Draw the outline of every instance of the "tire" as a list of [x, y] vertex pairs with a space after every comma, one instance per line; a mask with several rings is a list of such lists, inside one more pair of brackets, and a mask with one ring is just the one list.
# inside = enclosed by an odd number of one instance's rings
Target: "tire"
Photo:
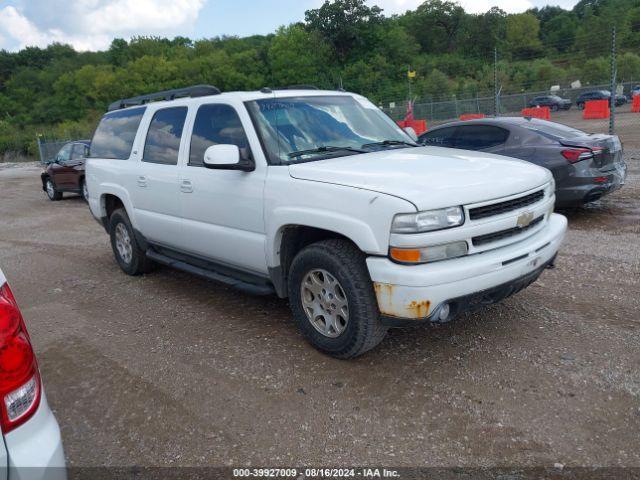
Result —
[[[312, 244], [297, 254], [290, 267], [288, 285], [290, 304], [295, 320], [307, 341], [320, 351], [336, 358], [347, 359], [359, 356], [378, 345], [385, 337], [387, 329], [382, 325], [372, 282], [366, 267], [364, 254], [349, 241], [338, 239], [331, 239]], [[323, 289], [318, 285], [328, 286], [328, 293], [324, 296], [321, 289], [316, 296], [311, 290], [315, 288]], [[323, 321], [332, 310], [335, 321], [330, 322]], [[313, 302], [325, 303], [312, 310], [309, 305]], [[316, 321], [312, 322], [310, 316], [316, 316]], [[338, 326], [328, 328], [329, 324]], [[338, 282], [333, 284], [332, 279]]]
[[557, 112], [559, 109], [558, 105], [555, 104], [551, 106], [551, 109], [553, 112]]
[[124, 209], [117, 209], [112, 214], [109, 220], [109, 229], [112, 249], [117, 263], [123, 271], [129, 275], [134, 276], [149, 272], [153, 266], [152, 261], [147, 258], [145, 253], [139, 246], [135, 236], [134, 231], [127, 214]]
[[584, 103], [580, 102], [581, 103], [577, 103], [577, 107], [581, 110], [583, 110], [585, 107]]
[[63, 194], [57, 190], [51, 178], [47, 178], [45, 184], [45, 191], [48, 197], [51, 201], [58, 201], [62, 199]]
[[84, 201], [88, 203], [88, 192], [86, 183], [85, 179], [82, 179], [80, 182], [80, 193]]

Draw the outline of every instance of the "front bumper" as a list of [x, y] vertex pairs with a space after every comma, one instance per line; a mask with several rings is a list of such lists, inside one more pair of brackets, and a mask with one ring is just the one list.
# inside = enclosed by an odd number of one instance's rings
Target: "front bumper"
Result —
[[492, 303], [520, 290], [536, 279], [547, 265], [552, 264], [564, 237], [567, 227], [567, 219], [560, 214], [552, 214], [546, 226], [535, 234], [521, 241], [508, 246], [456, 259], [415, 266], [397, 264], [384, 257], [368, 257], [367, 264], [374, 287], [383, 322], [391, 326], [411, 325], [426, 321], [436, 321], [443, 304], [449, 304], [451, 311], [446, 320], [463, 311], [472, 308], [478, 303]]

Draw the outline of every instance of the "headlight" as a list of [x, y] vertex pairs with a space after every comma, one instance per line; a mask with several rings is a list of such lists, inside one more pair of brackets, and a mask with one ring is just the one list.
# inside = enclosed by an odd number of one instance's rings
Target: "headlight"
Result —
[[464, 241], [459, 241], [446, 244], [412, 249], [390, 247], [390, 257], [394, 260], [400, 263], [413, 264], [427, 263], [459, 257], [466, 255], [468, 251], [468, 244]]
[[549, 195], [549, 197], [555, 194], [556, 186], [556, 184], [554, 179], [552, 176], [552, 178], [546, 188], [545, 187], [546, 192], [545, 192], [548, 197]]
[[464, 223], [464, 215], [462, 207], [457, 206], [442, 209], [426, 211], [408, 214], [399, 214], [394, 217], [391, 229], [391, 233], [420, 233], [444, 229], [460, 225]]

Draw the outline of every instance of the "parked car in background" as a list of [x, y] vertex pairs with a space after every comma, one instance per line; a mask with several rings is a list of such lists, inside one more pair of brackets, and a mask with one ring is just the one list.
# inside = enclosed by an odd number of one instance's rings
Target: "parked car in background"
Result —
[[[576, 104], [580, 109], [584, 109], [586, 102], [592, 100], [609, 100], [611, 96], [610, 91], [606, 90], [594, 90], [581, 93], [576, 100]], [[617, 107], [627, 103], [627, 97], [624, 95], [616, 95], [615, 103]]]
[[59, 427], [57, 422], [47, 403], [37, 363], [27, 330], [18, 305], [1, 269], [0, 272], [0, 394], [3, 398], [0, 402], [0, 424], [3, 440], [0, 444], [0, 478], [5, 479], [57, 480], [66, 478], [65, 462]]
[[569, 110], [572, 104], [571, 100], [562, 98], [558, 96], [554, 95], [547, 95], [543, 96], [539, 96], [534, 98], [528, 102], [528, 107], [549, 107], [552, 111], [565, 110]]
[[556, 206], [561, 207], [578, 206], [595, 200], [620, 188], [625, 182], [627, 168], [623, 158], [622, 146], [618, 136], [599, 134], [593, 135], [561, 124], [533, 118], [513, 117], [500, 117], [451, 123], [433, 128], [419, 137], [419, 144], [429, 145], [494, 153], [524, 160], [548, 168], [553, 174], [556, 184]]
[[90, 144], [90, 140], [80, 140], [66, 143], [46, 166], [44, 171], [41, 175], [42, 187], [51, 201], [55, 201], [60, 200], [65, 192], [75, 193], [80, 194], [86, 201], [87, 197], [87, 188], [85, 180], [85, 161], [89, 154]]
[[263, 89], [259, 91], [222, 93], [214, 87], [198, 86], [115, 101], [96, 129], [87, 166], [90, 211], [110, 235], [115, 261], [129, 276], [147, 272], [154, 261], [259, 294], [275, 294], [288, 299], [297, 324], [308, 341], [319, 350], [338, 358], [352, 358], [373, 348], [384, 338], [388, 328], [449, 321], [460, 313], [498, 301], [528, 286], [553, 262], [566, 232], [567, 218], [552, 212], [555, 199], [552, 174], [546, 169], [491, 154], [420, 147], [366, 97], [341, 91]]
[[636, 96], [636, 95], [640, 95], [640, 85], [636, 85], [631, 91], [631, 96], [632, 98]]

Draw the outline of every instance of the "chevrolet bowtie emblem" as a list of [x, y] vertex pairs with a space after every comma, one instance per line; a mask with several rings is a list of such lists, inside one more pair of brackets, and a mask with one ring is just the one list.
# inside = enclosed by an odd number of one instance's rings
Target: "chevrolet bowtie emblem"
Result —
[[518, 217], [517, 222], [517, 226], [521, 228], [527, 227], [532, 221], [534, 217], [534, 216], [533, 212], [524, 212]]

